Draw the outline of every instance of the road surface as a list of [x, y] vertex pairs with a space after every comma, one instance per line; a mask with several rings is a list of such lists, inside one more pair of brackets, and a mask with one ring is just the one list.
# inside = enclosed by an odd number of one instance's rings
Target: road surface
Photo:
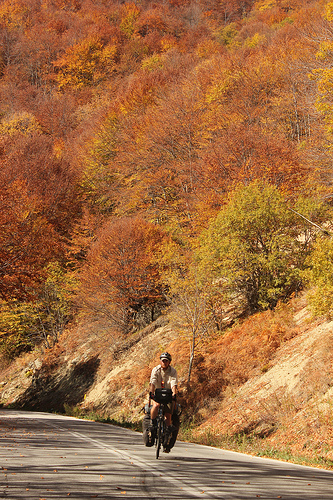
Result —
[[253, 499], [271, 500], [275, 499], [292, 500], [333, 500], [333, 472], [275, 461], [178, 441], [170, 454], [161, 454], [159, 460], [155, 460], [155, 448], [145, 448], [140, 433], [110, 425], [81, 420], [58, 415], [0, 410], [0, 499], [51, 500], [77, 499], [82, 500], [96, 498], [100, 500], [117, 499], [144, 499], [175, 500], [200, 499], [238, 500]]

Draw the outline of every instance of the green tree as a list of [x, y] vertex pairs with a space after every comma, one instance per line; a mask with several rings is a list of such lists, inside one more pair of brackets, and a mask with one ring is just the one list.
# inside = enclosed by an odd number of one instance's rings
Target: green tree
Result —
[[[202, 244], [198, 253], [202, 268], [205, 274], [209, 273], [214, 286], [222, 290], [227, 299], [241, 303], [249, 313], [275, 307], [279, 300], [285, 300], [302, 287], [301, 271], [305, 265], [305, 260], [311, 248], [311, 243], [315, 236], [315, 229], [304, 219], [289, 209], [282, 194], [276, 187], [257, 181], [247, 186], [240, 186], [230, 195], [228, 204], [223, 208], [204, 234], [201, 239]], [[322, 203], [306, 202], [300, 199], [296, 207], [303, 207], [308, 217], [310, 213], [317, 214], [320, 220], [326, 218]]]
[[325, 237], [318, 240], [315, 245], [314, 250], [311, 254], [308, 261], [310, 267], [307, 273], [306, 273], [310, 283], [314, 288], [309, 294], [309, 302], [312, 313], [316, 316], [321, 315], [325, 315], [328, 319], [332, 319], [333, 315], [333, 239]]
[[46, 278], [35, 300], [28, 302], [21, 302], [17, 300], [5, 301], [0, 301], [0, 352], [6, 359], [13, 359], [21, 353], [31, 350], [37, 345], [42, 345], [47, 348], [54, 346], [62, 333], [72, 314], [72, 296], [75, 285], [75, 281], [71, 275], [66, 273], [57, 262], [52, 262], [45, 269]]
[[22, 303], [15, 301], [10, 302], [0, 301], [0, 354], [5, 358], [9, 360], [13, 359], [23, 352], [26, 352], [32, 349], [34, 344], [29, 334], [31, 322], [35, 322], [37, 318], [32, 316], [32, 306], [28, 303]]

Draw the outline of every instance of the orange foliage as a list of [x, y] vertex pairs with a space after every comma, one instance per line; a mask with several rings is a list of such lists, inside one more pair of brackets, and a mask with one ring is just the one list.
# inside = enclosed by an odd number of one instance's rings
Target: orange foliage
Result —
[[3, 173], [9, 182], [14, 179], [23, 179], [29, 191], [36, 199], [41, 213], [59, 234], [68, 237], [72, 226], [80, 216], [81, 206], [76, 186], [76, 176], [64, 158], [57, 158], [53, 150], [53, 144], [48, 136], [35, 133], [30, 135], [16, 134], [2, 141], [2, 154], [0, 154], [3, 163]]
[[292, 320], [285, 308], [274, 313], [270, 311], [252, 316], [237, 327], [233, 327], [229, 332], [217, 338], [212, 342], [197, 355], [194, 366], [192, 378], [192, 385], [195, 390], [184, 395], [190, 413], [192, 406], [202, 407], [208, 393], [211, 398], [223, 398], [223, 394], [227, 388], [235, 389], [246, 382], [249, 378], [268, 370], [270, 362], [281, 344], [297, 335], [300, 331], [293, 324]]
[[[0, 7], [0, 90], [2, 109], [0, 128], [3, 177], [2, 208], [4, 215], [1, 228], [3, 241], [11, 241], [9, 227], [16, 239], [15, 248], [26, 241], [33, 262], [29, 286], [41, 279], [44, 264], [56, 257], [73, 269], [89, 254], [82, 276], [85, 299], [97, 310], [109, 311], [110, 297], [121, 306], [118, 311], [132, 310], [132, 318], [148, 311], [153, 317], [162, 302], [163, 290], [154, 257], [164, 232], [198, 232], [219, 210], [234, 184], [262, 178], [292, 193], [308, 181], [310, 171], [323, 172], [330, 179], [331, 150], [323, 140], [322, 124], [315, 106], [317, 96], [316, 83], [308, 78], [309, 70], [318, 65], [316, 40], [312, 35], [314, 29], [324, 32], [321, 3], [302, 0], [268, 2], [248, 0], [171, 0], [163, 2], [112, 2], [85, 0], [14, 0], [5, 0]], [[27, 263], [23, 254], [15, 253], [21, 264], [2, 257], [15, 282], [27, 279]], [[126, 257], [123, 270], [115, 253], [117, 244]], [[108, 278], [110, 296], [104, 291], [99, 274]], [[8, 283], [6, 297], [17, 289]], [[158, 223], [158, 228], [142, 220]], [[12, 198], [13, 206], [5, 206]]]
[[31, 298], [44, 277], [43, 266], [51, 259], [57, 256], [59, 252], [59, 241], [52, 227], [43, 216], [38, 199], [30, 194], [24, 181], [18, 180], [11, 182], [10, 189], [6, 184], [7, 180], [2, 173], [1, 178], [2, 189], [0, 196], [0, 211], [1, 215], [0, 224], [0, 296], [5, 300]]
[[156, 227], [136, 217], [132, 218], [122, 219], [106, 225], [99, 231], [97, 240], [88, 253], [86, 266], [82, 269], [80, 300], [81, 304], [92, 311], [97, 311], [107, 317], [119, 328], [126, 332], [136, 325], [145, 325], [154, 319], [158, 309], [158, 304], [164, 304], [163, 286], [160, 280], [157, 253], [164, 237], [163, 233]]

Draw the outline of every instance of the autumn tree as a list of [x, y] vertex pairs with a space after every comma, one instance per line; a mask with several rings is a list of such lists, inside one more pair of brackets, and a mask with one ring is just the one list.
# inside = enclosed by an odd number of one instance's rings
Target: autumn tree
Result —
[[[305, 260], [311, 249], [311, 242], [314, 238], [315, 230], [303, 219], [290, 210], [286, 201], [276, 187], [256, 181], [247, 186], [238, 188], [230, 195], [228, 204], [223, 208], [202, 236], [199, 254], [205, 275], [210, 274], [213, 283], [222, 290], [230, 301], [237, 301], [244, 304], [245, 310], [252, 312], [275, 307], [279, 300], [285, 300], [302, 287], [301, 271], [305, 266]], [[300, 198], [299, 202], [303, 215], [313, 214], [312, 218], [322, 221], [328, 216], [328, 208], [320, 202], [313, 201], [305, 203]]]
[[[285, 108], [288, 94], [288, 114], [295, 113], [300, 120], [301, 112], [291, 105], [296, 96], [292, 94], [284, 79], [281, 60], [277, 60], [269, 48], [264, 49], [260, 46], [249, 51], [241, 50], [233, 57], [223, 55], [217, 56], [200, 69], [198, 80], [203, 87], [207, 105], [204, 115], [206, 144], [210, 138], [210, 145], [203, 152], [202, 168], [199, 173], [204, 190], [222, 200], [224, 195], [237, 180], [243, 179], [247, 183], [262, 177], [271, 183], [292, 189], [301, 183], [303, 178], [307, 175], [305, 164], [300, 161], [300, 154], [291, 140], [288, 127], [281, 118], [281, 107]], [[281, 101], [281, 94], [286, 97]], [[299, 123], [295, 127], [301, 127]]]
[[119, 135], [123, 126], [124, 126], [122, 117], [112, 110], [103, 117], [99, 126], [94, 129], [93, 134], [86, 142], [81, 154], [80, 160], [83, 166], [83, 174], [80, 183], [90, 210], [94, 213], [111, 213], [118, 203], [117, 194], [117, 188], [119, 184], [119, 177], [112, 166], [112, 161], [116, 157], [119, 146]]
[[8, 121], [4, 121], [0, 130], [4, 134], [0, 156], [2, 160], [3, 172], [7, 183], [17, 179], [22, 179], [27, 187], [38, 201], [40, 212], [53, 227], [59, 235], [68, 237], [72, 226], [80, 216], [81, 210], [80, 196], [77, 187], [77, 180], [76, 173], [69, 166], [65, 158], [61, 154], [58, 158], [55, 153], [52, 140], [49, 136], [41, 134], [35, 119], [30, 115], [19, 115]]
[[328, 232], [324, 235], [323, 233], [316, 243], [313, 251], [309, 257], [308, 262], [309, 268], [306, 274], [308, 281], [312, 288], [308, 295], [309, 299], [310, 308], [315, 316], [325, 316], [331, 320], [333, 315], [333, 278], [333, 250], [332, 233]]
[[43, 215], [38, 198], [30, 195], [26, 183], [19, 180], [13, 181], [8, 186], [7, 179], [2, 176], [2, 188], [0, 196], [0, 211], [1, 215], [0, 228], [0, 274], [1, 278], [0, 295], [3, 300], [31, 298], [44, 279], [44, 266], [53, 258], [59, 255], [60, 250], [59, 239], [53, 228]]
[[332, 78], [332, 70], [331, 63], [332, 59], [333, 37], [333, 5], [331, 1], [326, 5], [326, 9], [323, 22], [325, 23], [322, 30], [323, 31], [317, 53], [317, 67], [312, 71], [311, 78], [317, 82], [318, 90], [318, 95], [316, 104], [319, 112], [323, 115], [325, 123], [327, 145], [330, 152], [332, 151], [332, 129], [333, 119]]
[[[269, 307], [298, 287], [298, 270], [313, 238], [286, 212], [278, 212], [273, 193], [271, 206], [265, 205], [264, 199], [239, 188], [239, 199], [257, 200], [258, 209], [253, 216], [263, 241], [270, 249], [266, 255], [250, 230], [239, 231], [246, 208], [227, 195], [239, 184], [246, 190], [258, 178], [281, 194], [281, 208], [287, 192], [291, 208], [302, 188], [325, 164], [327, 185], [331, 182], [331, 139], [332, 119], [331, 86], [332, 4], [328, 4], [324, 20], [321, 14], [324, 7], [317, 2], [300, 2], [236, 0], [173, 0], [161, 2], [106, 2], [102, 0], [3, 0], [0, 6], [0, 92], [1, 96], [0, 147], [3, 216], [1, 222], [3, 307], [13, 298], [26, 311], [28, 288], [41, 296], [48, 266], [56, 260], [65, 268], [77, 269], [89, 257], [82, 271], [80, 303], [109, 317], [126, 332], [155, 318], [164, 301], [165, 286], [154, 260], [165, 230], [175, 240], [181, 232], [189, 240], [209, 225], [208, 234], [218, 234], [217, 243], [226, 252], [225, 269], [218, 260], [201, 258], [210, 271], [203, 284], [196, 261], [177, 284], [188, 329], [196, 334], [209, 317], [217, 328], [221, 327], [222, 291], [233, 298], [237, 292], [250, 303], [249, 309]], [[227, 246], [226, 230], [220, 210], [233, 224]], [[319, 212], [304, 205], [302, 213], [321, 218]], [[236, 241], [243, 250], [243, 257], [229, 252]], [[326, 136], [322, 133], [320, 113], [326, 124]], [[276, 222], [279, 238], [269, 230]], [[314, 109], [316, 83], [319, 97]], [[259, 269], [260, 279], [254, 280], [255, 269]], [[216, 251], [206, 240], [204, 247]], [[152, 238], [150, 247], [146, 239], [147, 233]], [[273, 248], [284, 248], [279, 254]], [[250, 288], [258, 290], [250, 296]]]
[[60, 89], [71, 87], [78, 90], [87, 86], [96, 85], [107, 78], [113, 70], [115, 63], [115, 59], [117, 52], [117, 46], [113, 44], [104, 45], [98, 36], [91, 36], [79, 42], [72, 47], [68, 48], [64, 56], [63, 56], [53, 63], [57, 73], [57, 81]]
[[169, 314], [174, 328], [179, 332], [179, 336], [187, 341], [189, 346], [189, 357], [187, 377], [187, 386], [190, 387], [191, 377], [195, 358], [209, 336], [214, 330], [215, 325], [210, 306], [210, 295], [209, 290], [211, 285], [208, 280], [202, 279], [196, 262], [194, 258], [194, 253], [190, 243], [184, 234], [167, 240], [162, 247], [160, 263], [162, 271], [163, 280], [167, 285], [167, 293], [170, 305]]
[[[118, 121], [118, 127], [116, 131], [117, 145], [105, 170], [114, 181], [109, 197], [114, 196], [114, 185], [118, 191], [117, 211], [122, 214], [129, 213], [133, 210], [148, 213], [150, 218], [158, 222], [171, 222], [174, 218], [182, 224], [191, 218], [192, 201], [196, 185], [196, 164], [200, 147], [200, 126], [201, 106], [196, 99], [198, 94], [192, 86], [181, 86], [171, 95], [168, 91], [164, 97], [156, 97], [154, 79], [149, 76], [149, 71], [136, 89], [135, 101], [126, 102], [127, 109], [137, 104], [132, 113]], [[142, 94], [138, 93], [138, 87]]]
[[0, 300], [0, 354], [2, 358], [10, 361], [24, 352], [30, 351], [35, 345], [29, 334], [30, 330], [32, 317], [30, 304], [28, 302], [24, 303], [15, 301], [10, 303]]
[[59, 339], [72, 315], [72, 299], [74, 288], [74, 280], [72, 274], [64, 272], [58, 262], [52, 262], [44, 267], [44, 281], [35, 291], [33, 301], [14, 300], [12, 295], [9, 301], [0, 301], [0, 353], [7, 359], [11, 360], [23, 352], [29, 351], [36, 346], [47, 348], [52, 348]]
[[152, 321], [160, 314], [161, 308], [165, 302], [164, 291], [164, 286], [161, 280], [157, 256], [161, 243], [165, 236], [159, 228], [137, 217], [116, 220], [106, 223], [97, 235], [96, 243], [92, 245], [87, 257], [87, 261], [81, 273], [81, 285], [79, 295], [79, 304], [96, 315], [101, 315], [107, 318], [116, 330], [127, 333], [133, 329], [143, 326]]
[[0, 156], [2, 161], [0, 207], [1, 216], [0, 231], [1, 250], [0, 255], [0, 270], [1, 280], [0, 295], [2, 300], [0, 313], [1, 331], [0, 348], [7, 357], [12, 357], [42, 342], [47, 346], [53, 345], [64, 327], [70, 307], [62, 304], [63, 285], [55, 270], [51, 272], [51, 268], [59, 260], [64, 267], [72, 227], [80, 217], [81, 204], [75, 186], [75, 176], [71, 175], [66, 164], [54, 154], [52, 141], [42, 134], [40, 124], [31, 113], [18, 113], [4, 117], [0, 125], [1, 147]]

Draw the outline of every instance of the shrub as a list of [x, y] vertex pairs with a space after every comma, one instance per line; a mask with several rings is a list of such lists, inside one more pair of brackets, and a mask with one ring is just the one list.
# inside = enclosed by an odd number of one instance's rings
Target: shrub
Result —
[[324, 315], [331, 320], [333, 317], [333, 240], [329, 238], [322, 238], [317, 241], [313, 252], [309, 258], [308, 261], [310, 268], [306, 274], [311, 284], [315, 286], [315, 289], [309, 293], [309, 301], [310, 307], [314, 315]]

